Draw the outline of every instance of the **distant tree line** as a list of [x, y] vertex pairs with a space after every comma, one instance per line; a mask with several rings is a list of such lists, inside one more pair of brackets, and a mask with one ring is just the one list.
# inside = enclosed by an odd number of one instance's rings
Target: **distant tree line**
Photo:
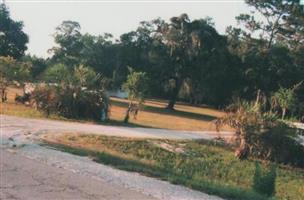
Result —
[[[65, 76], [60, 70], [72, 74], [77, 66], [85, 66], [103, 76], [103, 87], [110, 89], [121, 88], [127, 79], [130, 66], [134, 72], [143, 72], [147, 78], [147, 86], [148, 96], [169, 99], [167, 109], [174, 109], [175, 101], [184, 101], [196, 104], [205, 104], [219, 107], [223, 107], [231, 103], [232, 99], [237, 97], [248, 100], [259, 98], [269, 99], [265, 106], [272, 107], [271, 99], [276, 100], [277, 107], [281, 101], [278, 97], [284, 97], [284, 90], [290, 90], [296, 86], [297, 90], [292, 90], [293, 106], [277, 109], [278, 112], [285, 116], [303, 116], [304, 108], [304, 87], [301, 83], [304, 79], [304, 15], [303, 10], [298, 1], [291, 0], [281, 1], [266, 1], [246, 0], [245, 2], [253, 9], [253, 13], [237, 15], [238, 27], [229, 26], [224, 36], [218, 33], [211, 18], [197, 19], [191, 20], [186, 13], [172, 18], [168, 21], [158, 18], [154, 20], [141, 22], [136, 30], [122, 34], [119, 39], [114, 39], [112, 35], [108, 33], [96, 36], [87, 33], [83, 34], [79, 23], [74, 21], [65, 21], [57, 27], [54, 36], [56, 46], [50, 49], [51, 57], [44, 59], [24, 54], [28, 40], [26, 35], [22, 31], [22, 22], [15, 22], [9, 18], [9, 10], [2, 4], [0, 8], [0, 56], [10, 56], [24, 62], [31, 63], [31, 75], [33, 81], [42, 81], [57, 82], [61, 76]], [[17, 33], [12, 36], [12, 32]]]

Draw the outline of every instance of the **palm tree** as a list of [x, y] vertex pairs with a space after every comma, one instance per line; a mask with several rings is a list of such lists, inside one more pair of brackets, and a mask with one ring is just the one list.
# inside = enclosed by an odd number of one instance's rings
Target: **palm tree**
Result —
[[282, 120], [284, 119], [288, 110], [295, 106], [296, 102], [296, 95], [295, 90], [299, 88], [302, 83], [302, 81], [291, 88], [284, 88], [280, 87], [280, 89], [276, 92], [274, 94], [271, 99], [272, 99], [272, 106], [273, 108], [278, 107], [281, 109], [282, 113]]
[[235, 156], [240, 159], [246, 159], [249, 155], [258, 138], [261, 134], [265, 132], [275, 125], [276, 121], [275, 115], [268, 112], [261, 112], [261, 104], [258, 102], [250, 102], [238, 99], [236, 102], [229, 106], [227, 114], [223, 117], [216, 120], [216, 125], [218, 132], [222, 125], [228, 125], [235, 129], [235, 133], [239, 141], [239, 146], [235, 152]]

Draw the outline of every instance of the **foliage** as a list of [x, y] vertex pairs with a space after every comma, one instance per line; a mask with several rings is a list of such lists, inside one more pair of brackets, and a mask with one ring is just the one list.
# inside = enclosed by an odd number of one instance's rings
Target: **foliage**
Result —
[[29, 79], [30, 75], [30, 68], [31, 68], [30, 64], [16, 61], [16, 60], [11, 57], [0, 57], [0, 94], [2, 102], [6, 101], [7, 97], [6, 96], [6, 91], [8, 86], [14, 81], [21, 82], [26, 80]]
[[270, 128], [265, 130], [256, 140], [256, 142], [252, 148], [252, 157], [256, 157], [264, 160], [268, 160], [293, 166], [300, 167], [304, 168], [304, 147], [297, 139], [301, 131], [284, 123], [281, 122]]
[[23, 62], [26, 62], [31, 64], [32, 67], [30, 72], [32, 79], [32, 81], [40, 81], [42, 78], [43, 72], [45, 71], [49, 64], [48, 61], [48, 59], [40, 58], [35, 56], [27, 55], [26, 55], [21, 58], [22, 63]]
[[46, 85], [42, 86], [37, 86], [31, 95], [30, 99], [32, 106], [36, 107], [37, 110], [41, 110], [42, 111], [48, 116], [52, 113], [55, 113], [57, 110], [59, 99], [59, 98], [56, 92], [57, 92], [55, 87], [50, 87]]
[[[285, 1], [265, 1], [247, 0], [245, 1], [252, 9], [250, 14], [241, 14], [236, 18], [239, 25], [237, 28], [228, 27], [227, 32], [230, 50], [233, 54], [238, 56], [241, 62], [243, 80], [239, 96], [252, 100], [256, 96], [256, 91], [261, 90], [268, 98], [281, 87], [285, 88], [289, 88], [303, 80], [304, 74], [304, 69], [301, 63], [301, 49], [303, 48], [304, 36], [303, 31], [304, 19], [303, 10], [298, 1], [289, 0]], [[303, 97], [301, 97], [299, 102], [303, 102]], [[302, 115], [298, 113], [296, 115]]]
[[[135, 71], [145, 72], [149, 80], [147, 87], [152, 97], [161, 97], [169, 100], [168, 108], [173, 109], [175, 103], [178, 99], [198, 104], [207, 104], [221, 107], [227, 105], [233, 96], [251, 100], [255, 98], [256, 91], [260, 90], [268, 97], [281, 87], [288, 88], [303, 80], [304, 72], [302, 55], [304, 51], [302, 45], [297, 45], [293, 41], [302, 41], [301, 25], [294, 26], [296, 22], [302, 24], [302, 18], [299, 12], [298, 3], [265, 1], [245, 1], [254, 9], [254, 13], [262, 16], [261, 20], [253, 15], [242, 14], [237, 19], [241, 26], [237, 28], [228, 27], [226, 36], [217, 33], [211, 18], [190, 20], [186, 13], [176, 17], [172, 17], [168, 22], [159, 18], [154, 20], [141, 22], [136, 30], [122, 34], [119, 40], [113, 41], [113, 36], [108, 33], [100, 35], [81, 34], [81, 27], [78, 22], [70, 21], [64, 21], [56, 30], [54, 37], [57, 46], [51, 49], [54, 54], [49, 62], [52, 66], [57, 63], [62, 63], [72, 71], [75, 66], [89, 66], [97, 73], [102, 73], [110, 89], [117, 89], [127, 80], [128, 70], [127, 66], [132, 66]], [[304, 96], [299, 94], [299, 102], [304, 102]], [[295, 114], [300, 117], [301, 113], [297, 111]]]
[[[108, 97], [105, 94], [101, 75], [95, 73], [93, 69], [82, 65], [76, 67], [72, 70], [63, 64], [56, 64], [56, 65], [49, 67], [44, 74], [44, 78], [48, 83], [54, 86], [45, 85], [42, 89], [37, 88], [34, 92], [32, 96], [33, 101], [35, 102], [39, 109], [45, 111], [47, 115], [52, 112], [68, 118], [86, 118], [103, 121], [108, 119], [109, 103]], [[50, 99], [48, 90], [53, 94]]]
[[247, 158], [249, 155], [264, 159], [271, 160], [287, 164], [291, 164], [297, 166], [303, 166], [304, 147], [296, 141], [297, 131], [293, 128], [278, 120], [278, 117], [274, 114], [270, 112], [266, 112], [261, 109], [261, 104], [258, 102], [249, 102], [242, 100], [238, 100], [230, 106], [227, 115], [215, 121], [218, 128], [219, 128], [224, 124], [228, 124], [236, 130], [236, 135], [239, 141], [239, 148], [236, 149], [235, 154], [238, 158], [243, 159]]
[[[288, 45], [303, 45], [304, 39], [303, 29], [300, 24], [304, 24], [304, 19], [302, 11], [302, 7], [299, 1], [290, 0], [282, 1], [267, 1], [245, 0], [247, 4], [256, 9], [250, 14], [242, 14], [236, 19], [245, 26], [248, 36], [250, 36], [250, 33], [259, 33], [260, 38], [267, 41], [267, 45], [268, 49], [274, 42], [282, 42]], [[259, 21], [256, 17], [259, 13], [260, 19]]]
[[4, 3], [0, 3], [0, 56], [4, 56], [5, 57], [9, 56], [14, 58], [17, 59], [24, 55], [24, 53], [27, 49], [28, 36], [23, 32], [23, 22], [19, 21], [14, 21], [14, 20], [10, 18], [10, 14], [8, 9]]
[[145, 97], [147, 93], [147, 80], [146, 73], [142, 72], [137, 72], [135, 71], [131, 68], [129, 68], [129, 74], [127, 77], [127, 81], [123, 84], [123, 88], [127, 93], [128, 91], [128, 97], [130, 101], [134, 101], [143, 102]]
[[94, 88], [101, 77], [100, 75], [95, 73], [95, 72], [92, 68], [84, 66], [85, 65], [80, 65], [74, 69], [74, 72], [75, 84], [79, 84], [81, 87]]
[[276, 172], [276, 168], [273, 164], [273, 166], [271, 166], [269, 171], [263, 173], [263, 172], [259, 163], [257, 162], [256, 161], [254, 177], [253, 182], [253, 190], [261, 194], [268, 196], [274, 196], [275, 192], [275, 188], [276, 176], [277, 176]]
[[[158, 27], [154, 38], [159, 44], [155, 54], [162, 54], [157, 56], [160, 59], [166, 59], [160, 70], [167, 70], [163, 74], [167, 76], [167, 81], [173, 81], [172, 88], [170, 91], [168, 109], [173, 109], [179, 93], [184, 82], [188, 79], [192, 81], [193, 90], [198, 90], [199, 93], [203, 93], [209, 89], [208, 82], [215, 80], [221, 81], [223, 77], [221, 77], [222, 73], [227, 73], [230, 63], [230, 55], [226, 47], [227, 47], [225, 38], [217, 33], [210, 18], [191, 21], [187, 15], [188, 14], [183, 14], [178, 17], [172, 17], [169, 23], [161, 20], [154, 20], [154, 24]], [[214, 87], [214, 81], [212, 85]]]
[[55, 65], [48, 67], [44, 73], [43, 79], [47, 82], [50, 83], [60, 83], [71, 79], [71, 73], [67, 66], [63, 64], [55, 64]]
[[60, 62], [64, 64], [69, 67], [73, 67], [74, 65], [78, 65], [82, 63], [80, 63], [80, 59], [79, 52], [81, 51], [82, 45], [80, 37], [81, 37], [80, 28], [81, 28], [79, 23], [74, 21], [63, 21], [61, 25], [56, 28], [56, 31], [54, 35], [54, 39], [58, 46], [48, 50], [54, 54], [53, 59], [56, 63]]
[[[123, 88], [128, 94], [128, 98], [130, 102], [128, 107], [124, 121], [126, 124], [128, 121], [130, 112], [133, 113], [134, 118], [136, 118], [137, 114], [138, 114], [139, 106], [143, 103], [147, 93], [147, 80], [146, 73], [142, 72], [137, 72], [135, 71], [131, 68], [129, 68], [129, 74], [127, 77], [127, 81], [123, 84]], [[137, 105], [134, 103], [137, 102]]]
[[272, 99], [273, 103], [273, 107], [279, 107], [282, 111], [282, 119], [284, 119], [286, 114], [287, 110], [294, 108], [296, 104], [296, 99], [295, 88], [283, 88], [281, 87], [278, 91], [274, 93]]
[[51, 114], [57, 114], [64, 117], [69, 118], [83, 119], [104, 120], [108, 119], [109, 103], [107, 98], [102, 91], [88, 91], [70, 87], [52, 86], [46, 86], [39, 86], [36, 88], [31, 96], [31, 100], [32, 104], [36, 106], [36, 108], [44, 112], [48, 116]]

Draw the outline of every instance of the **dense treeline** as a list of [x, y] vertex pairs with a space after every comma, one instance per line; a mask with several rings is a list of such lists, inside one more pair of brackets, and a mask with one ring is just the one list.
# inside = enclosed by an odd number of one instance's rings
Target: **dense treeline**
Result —
[[[294, 115], [299, 117], [303, 115], [304, 87], [301, 83], [304, 79], [304, 17], [303, 10], [297, 1], [266, 1], [246, 0], [247, 4], [253, 8], [255, 12], [248, 14], [242, 14], [236, 18], [239, 23], [239, 27], [228, 27], [224, 36], [218, 33], [211, 18], [199, 19], [190, 19], [186, 13], [166, 21], [159, 18], [151, 21], [141, 22], [136, 30], [121, 35], [119, 39], [114, 39], [112, 35], [108, 33], [96, 36], [87, 33], [82, 35], [80, 23], [72, 21], [65, 21], [57, 27], [54, 36], [56, 46], [49, 50], [52, 56], [46, 60], [32, 56], [23, 56], [21, 60], [32, 63], [31, 74], [34, 80], [45, 80], [45, 74], [60, 63], [72, 72], [74, 68], [81, 65], [86, 66], [103, 76], [103, 83], [109, 89], [115, 89], [120, 88], [127, 78], [129, 66], [136, 71], [144, 72], [148, 78], [148, 90], [151, 97], [165, 98], [169, 100], [168, 109], [173, 109], [176, 101], [181, 100], [196, 104], [205, 104], [222, 107], [230, 103], [235, 98], [243, 98], [249, 100], [260, 98], [270, 99], [278, 90], [295, 88], [297, 106], [288, 110], [288, 116]], [[10, 56], [19, 59], [19, 54], [24, 52], [25, 48], [21, 44], [20, 51], [6, 51], [2, 43], [9, 40], [1, 40], [0, 56]], [[2, 31], [2, 23], [6, 23], [4, 15], [9, 15], [7, 8], [2, 4], [0, 32]], [[20, 36], [23, 43], [27, 43], [27, 38], [22, 33]], [[14, 22], [18, 29], [23, 26], [21, 22]]]

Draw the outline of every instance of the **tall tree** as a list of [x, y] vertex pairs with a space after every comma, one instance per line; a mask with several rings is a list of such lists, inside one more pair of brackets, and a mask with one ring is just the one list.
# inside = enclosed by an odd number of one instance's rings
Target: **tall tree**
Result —
[[14, 20], [10, 18], [10, 13], [8, 9], [4, 3], [0, 4], [0, 56], [9, 56], [14, 58], [17, 59], [24, 55], [24, 53], [27, 49], [28, 37], [23, 31], [23, 22], [19, 21], [14, 21]]
[[[201, 69], [206, 69], [207, 63], [211, 55], [223, 48], [225, 49], [226, 42], [225, 38], [217, 33], [211, 22], [210, 18], [191, 21], [186, 14], [183, 14], [178, 17], [171, 18], [169, 23], [159, 20], [155, 21], [158, 27], [155, 37], [165, 48], [160, 52], [168, 58], [164, 69], [166, 70], [168, 78], [172, 81], [172, 87], [170, 99], [167, 108], [169, 109], [173, 109], [177, 99], [180, 90], [184, 82], [187, 78], [191, 79], [197, 75], [204, 76], [201, 72], [208, 72]], [[216, 64], [216, 60], [214, 60]]]
[[[238, 22], [244, 25], [247, 31], [247, 35], [250, 36], [253, 34], [253, 36], [259, 35], [262, 40], [267, 40], [267, 48], [269, 48], [276, 42], [280, 41], [284, 43], [289, 46], [293, 46], [304, 45], [304, 16], [303, 9], [298, 0], [244, 0], [248, 5], [254, 8], [251, 14], [242, 14], [237, 17]], [[255, 16], [260, 16], [260, 19], [259, 19]]]
[[237, 28], [228, 27], [227, 32], [231, 52], [238, 56], [242, 60], [243, 68], [242, 66], [244, 80], [243, 85], [243, 91], [246, 98], [254, 98], [255, 92], [261, 89], [268, 97], [273, 92], [277, 90], [281, 87], [289, 87], [303, 80], [303, 65], [298, 64], [300, 53], [304, 43], [304, 13], [298, 1], [290, 0], [246, 0], [245, 2], [254, 9], [250, 14], [242, 14], [236, 18], [241, 27]]
[[57, 27], [54, 36], [55, 42], [59, 45], [49, 50], [49, 51], [54, 54], [53, 56], [53, 60], [57, 61], [62, 62], [68, 66], [72, 67], [73, 66], [79, 64], [80, 60], [80, 54], [82, 47], [81, 37], [81, 33], [80, 32], [81, 28], [79, 23], [74, 21], [63, 21], [61, 25]]

